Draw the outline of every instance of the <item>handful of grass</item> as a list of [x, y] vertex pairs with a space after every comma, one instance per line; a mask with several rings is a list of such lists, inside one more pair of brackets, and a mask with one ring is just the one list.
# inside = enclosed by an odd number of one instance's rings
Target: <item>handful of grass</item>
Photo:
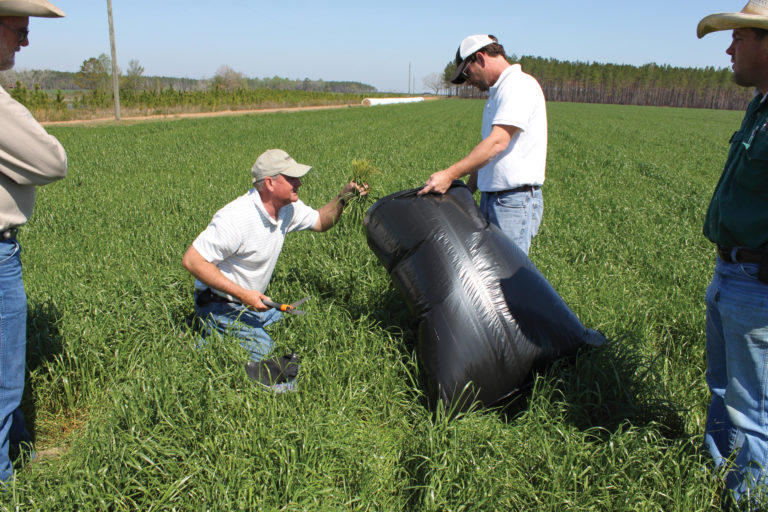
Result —
[[365, 159], [355, 159], [351, 161], [352, 171], [349, 181], [353, 181], [359, 185], [365, 185], [368, 189], [368, 194], [362, 195], [356, 190], [346, 194], [344, 198], [347, 202], [346, 215], [351, 218], [353, 222], [362, 222], [365, 210], [377, 199], [371, 192], [374, 188], [372, 183], [377, 175], [383, 175], [382, 171], [375, 167], [372, 163]]

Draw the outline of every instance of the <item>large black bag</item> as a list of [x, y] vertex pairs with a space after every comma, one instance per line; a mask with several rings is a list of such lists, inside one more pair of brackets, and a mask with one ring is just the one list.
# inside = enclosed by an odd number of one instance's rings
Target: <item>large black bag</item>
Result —
[[573, 352], [581, 345], [602, 337], [598, 332], [586, 329], [523, 251], [499, 229], [484, 219], [469, 189], [458, 180], [445, 195], [430, 194], [419, 197], [416, 189], [399, 192], [380, 199], [368, 210], [364, 221], [369, 245], [390, 274], [396, 286], [419, 321], [417, 354], [428, 384], [428, 393], [431, 399], [440, 398], [449, 410], [456, 412], [468, 409], [476, 399], [484, 406], [492, 406], [516, 391], [530, 378], [531, 374], [557, 358]]

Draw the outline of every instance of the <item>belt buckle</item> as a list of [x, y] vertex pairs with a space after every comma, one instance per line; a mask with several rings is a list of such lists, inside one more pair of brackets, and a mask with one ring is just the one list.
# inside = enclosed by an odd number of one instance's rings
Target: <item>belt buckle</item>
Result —
[[13, 227], [5, 230], [0, 233], [0, 237], [1, 236], [3, 240], [8, 240], [16, 237], [18, 232], [18, 228], [17, 227]]

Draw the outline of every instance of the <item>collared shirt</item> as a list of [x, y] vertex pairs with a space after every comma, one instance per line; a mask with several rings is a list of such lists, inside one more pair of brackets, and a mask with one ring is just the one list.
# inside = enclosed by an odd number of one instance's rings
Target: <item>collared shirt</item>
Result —
[[545, 99], [540, 86], [534, 77], [523, 72], [519, 64], [514, 64], [504, 70], [497, 81], [489, 90], [489, 96], [484, 109], [482, 123], [482, 139], [488, 138], [494, 125], [516, 126], [520, 130], [512, 137], [506, 149], [478, 171], [478, 189], [484, 192], [490, 192], [511, 189], [524, 185], [543, 185], [545, 177], [547, 142], [547, 123]]
[[4, 89], [0, 86], [0, 230], [25, 224], [33, 211], [36, 186], [44, 185], [65, 177], [67, 170], [67, 157], [65, 151], [56, 138], [46, 132], [25, 107], [13, 99]]
[[[217, 212], [208, 226], [193, 242], [193, 246], [207, 262], [214, 263], [223, 275], [244, 288], [264, 293], [270, 280], [287, 233], [313, 228], [319, 217], [319, 213], [299, 200], [280, 209], [276, 220], [267, 213], [257, 190], [252, 189], [247, 193], [232, 201]], [[199, 290], [205, 290], [208, 286], [196, 279], [195, 288]], [[235, 300], [232, 296], [227, 296], [231, 300]]]
[[759, 95], [750, 102], [740, 129], [730, 138], [731, 146], [724, 170], [716, 187], [706, 215], [703, 231], [706, 237], [713, 242], [723, 247], [734, 247], [757, 248], [768, 242], [768, 104], [763, 96]]

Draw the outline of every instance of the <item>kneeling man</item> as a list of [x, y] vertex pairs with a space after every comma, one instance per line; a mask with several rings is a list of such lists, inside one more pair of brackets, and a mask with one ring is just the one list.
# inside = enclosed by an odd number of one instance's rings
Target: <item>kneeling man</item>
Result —
[[[195, 307], [197, 316], [204, 321], [207, 336], [215, 332], [233, 334], [241, 339], [241, 344], [251, 355], [246, 368], [250, 376], [257, 378], [260, 369], [269, 369], [257, 363], [271, 352], [273, 341], [264, 328], [282, 318], [282, 312], [265, 304], [270, 298], [264, 294], [269, 283], [287, 233], [309, 229], [319, 232], [327, 231], [339, 220], [346, 203], [346, 198], [354, 194], [367, 194], [367, 188], [352, 182], [346, 185], [336, 197], [317, 211], [299, 200], [297, 193], [303, 176], [312, 168], [307, 165], [299, 164], [284, 151], [279, 149], [270, 149], [259, 156], [252, 168], [253, 188], [218, 211], [208, 226], [195, 240], [183, 256], [182, 264], [195, 278]], [[273, 375], [266, 373], [275, 391], [292, 389], [292, 382], [276, 382]]]

